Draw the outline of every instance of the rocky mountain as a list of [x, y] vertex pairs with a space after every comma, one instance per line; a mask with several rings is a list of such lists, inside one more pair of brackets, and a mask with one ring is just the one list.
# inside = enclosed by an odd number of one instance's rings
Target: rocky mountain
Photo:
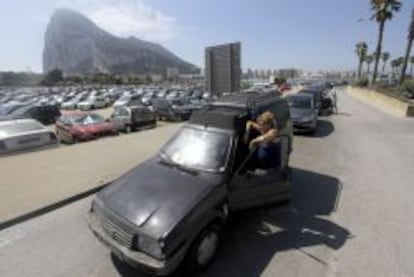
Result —
[[165, 73], [167, 67], [173, 67], [178, 68], [182, 74], [197, 73], [199, 69], [195, 66], [189, 63], [184, 61], [159, 44], [148, 42], [134, 37], [126, 38], [119, 38], [103, 30], [86, 17], [79, 13], [66, 9], [60, 9], [55, 11], [47, 28], [45, 36], [45, 45], [43, 53], [43, 71], [47, 72], [57, 68], [61, 69], [65, 75], [71, 75], [89, 72], [109, 72], [119, 74], [124, 74], [135, 73], [139, 74], [148, 73], [156, 73], [160, 74]]

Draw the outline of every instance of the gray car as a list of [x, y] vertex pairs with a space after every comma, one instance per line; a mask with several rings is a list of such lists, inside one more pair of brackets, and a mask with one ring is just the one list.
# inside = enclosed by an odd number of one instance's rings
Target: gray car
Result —
[[134, 106], [130, 107], [124, 106], [119, 106], [114, 109], [114, 111], [110, 117], [110, 120], [118, 131], [122, 131], [126, 133], [132, 132], [144, 127], [155, 127], [157, 123], [156, 117], [154, 113], [148, 107], [144, 106]]
[[291, 95], [286, 98], [289, 104], [291, 116], [293, 123], [294, 130], [296, 133], [303, 132], [313, 132], [317, 129], [318, 116], [319, 108], [315, 107], [314, 98], [311, 94], [298, 94], [294, 95]]
[[[179, 130], [156, 155], [139, 165], [98, 193], [92, 203], [88, 218], [89, 225], [95, 236], [109, 248], [120, 260], [151, 273], [159, 275], [169, 275], [184, 261], [190, 270], [195, 271], [205, 268], [212, 260], [220, 242], [228, 217], [235, 211], [289, 200], [291, 195], [290, 177], [288, 163], [292, 146], [291, 125], [288, 106], [285, 100], [273, 97], [237, 95], [237, 99], [227, 98], [206, 109], [195, 112], [188, 123]], [[264, 111], [270, 111], [276, 114], [280, 127], [279, 154], [274, 157], [280, 161], [279, 166], [246, 172], [241, 171], [256, 152], [249, 152], [248, 144], [243, 141], [246, 122]]]
[[25, 150], [45, 147], [56, 146], [58, 141], [54, 132], [48, 129], [36, 120], [30, 119], [21, 119], [17, 120], [4, 121], [0, 122], [0, 155], [5, 154], [13, 153], [19, 151]]

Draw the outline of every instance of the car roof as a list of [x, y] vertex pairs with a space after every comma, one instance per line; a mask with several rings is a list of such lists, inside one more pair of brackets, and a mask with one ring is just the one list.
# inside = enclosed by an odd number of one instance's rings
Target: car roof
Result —
[[200, 125], [206, 127], [213, 127], [223, 129], [232, 130], [239, 129], [241, 125], [240, 123], [247, 114], [242, 112], [240, 109], [236, 109], [227, 107], [221, 107], [207, 106], [207, 107], [197, 111], [193, 112], [189, 120], [189, 124]]
[[214, 106], [229, 107], [247, 109], [253, 108], [262, 105], [266, 105], [272, 102], [284, 101], [279, 97], [272, 92], [266, 93], [262, 92], [241, 92], [239, 93], [233, 93], [219, 98], [210, 104]]

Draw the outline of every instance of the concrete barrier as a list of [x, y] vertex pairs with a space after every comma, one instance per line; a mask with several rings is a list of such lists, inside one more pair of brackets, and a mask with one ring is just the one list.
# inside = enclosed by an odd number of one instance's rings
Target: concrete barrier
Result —
[[411, 104], [397, 99], [378, 92], [373, 90], [366, 89], [353, 87], [349, 86], [347, 91], [351, 95], [367, 103], [377, 107], [386, 112], [392, 114], [404, 117], [414, 117], [414, 106]]

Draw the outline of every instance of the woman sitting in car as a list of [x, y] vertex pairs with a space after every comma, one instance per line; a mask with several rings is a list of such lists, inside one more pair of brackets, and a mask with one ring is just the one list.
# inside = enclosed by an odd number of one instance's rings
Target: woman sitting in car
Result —
[[[250, 159], [247, 166], [247, 170], [257, 168], [261, 168], [265, 169], [270, 168], [276, 168], [280, 166], [280, 144], [279, 133], [276, 119], [273, 113], [266, 111], [258, 116], [256, 122], [252, 121], [248, 121], [246, 124], [246, 129], [244, 137], [244, 142], [249, 144], [249, 148], [251, 151], [256, 150]], [[249, 142], [252, 130], [256, 130], [260, 135], [256, 137]]]

